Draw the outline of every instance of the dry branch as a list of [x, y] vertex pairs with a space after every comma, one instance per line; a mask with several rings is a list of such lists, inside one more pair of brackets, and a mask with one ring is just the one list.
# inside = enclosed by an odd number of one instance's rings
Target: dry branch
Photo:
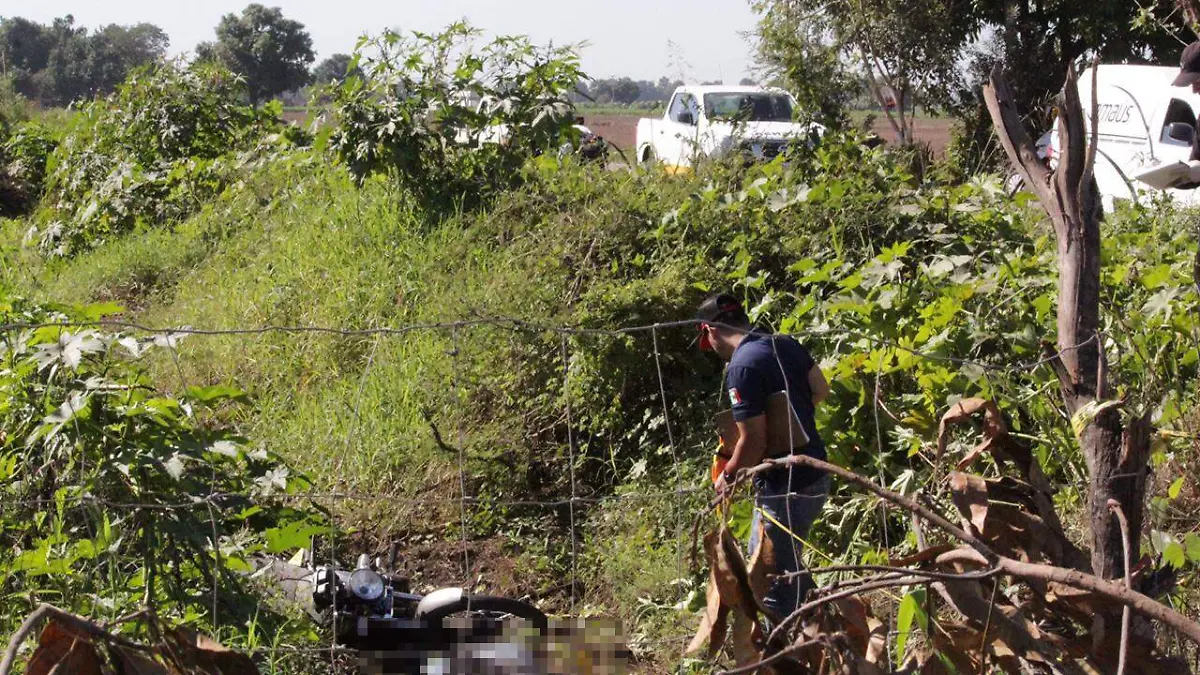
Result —
[[133, 642], [111, 633], [95, 623], [69, 613], [51, 605], [43, 603], [29, 615], [11, 637], [3, 658], [0, 662], [0, 675], [9, 675], [20, 646], [45, 620], [52, 619], [58, 621], [77, 631], [129, 649], [148, 651], [148, 647]]
[[[1166, 624], [1200, 647], [1200, 625], [1178, 612], [1140, 593], [1113, 582], [1077, 570], [1043, 564], [1020, 561], [998, 555], [984, 543], [929, 509], [864, 477], [841, 467], [805, 455], [793, 455], [788, 457], [768, 461], [748, 471], [754, 473], [777, 467], [792, 465], [806, 466], [829, 472], [870, 491], [890, 503], [917, 515], [971, 546], [980, 557], [975, 562], [995, 566], [1001, 574], [1023, 579], [1057, 583], [1093, 592], [1114, 602], [1119, 603], [1142, 615]], [[799, 612], [810, 611], [809, 605], [804, 605]], [[772, 641], [779, 636], [775, 634], [783, 624], [772, 633]], [[830, 596], [821, 600], [828, 601]]]
[[[228, 675], [255, 675], [258, 671], [253, 661], [245, 654], [228, 649], [206, 637], [181, 628], [166, 632], [158, 646], [147, 646], [133, 642], [89, 620], [47, 604], [43, 604], [31, 613], [11, 637], [0, 666], [0, 675], [10, 675], [20, 646], [42, 623], [49, 622], [40, 635], [38, 647], [31, 656], [28, 673], [76, 673], [81, 668], [86, 672], [109, 672], [97, 648], [106, 646], [122, 672], [134, 672], [146, 675], [195, 675], [217, 673]], [[154, 633], [161, 633], [151, 610], [118, 619], [125, 622], [139, 616], [146, 618]]]

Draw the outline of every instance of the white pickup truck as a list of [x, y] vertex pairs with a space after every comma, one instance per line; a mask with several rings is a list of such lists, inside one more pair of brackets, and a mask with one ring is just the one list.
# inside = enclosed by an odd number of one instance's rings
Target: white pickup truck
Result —
[[805, 124], [794, 122], [796, 101], [788, 92], [779, 89], [750, 86], [683, 86], [676, 89], [662, 118], [658, 119], [644, 118], [639, 120], [636, 133], [637, 160], [643, 164], [659, 162], [670, 169], [689, 168], [702, 157], [718, 157], [740, 150], [750, 158], [769, 160], [780, 154], [792, 143], [811, 143], [824, 132], [824, 127], [816, 123]]

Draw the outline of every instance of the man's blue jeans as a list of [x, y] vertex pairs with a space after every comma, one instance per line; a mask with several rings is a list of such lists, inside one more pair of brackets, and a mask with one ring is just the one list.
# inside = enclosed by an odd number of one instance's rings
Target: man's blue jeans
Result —
[[[827, 499], [831, 481], [828, 473], [810, 484], [788, 493], [790, 466], [756, 475], [753, 480], [756, 493], [756, 507], [752, 523], [749, 547], [750, 556], [756, 551], [759, 543], [759, 527], [761, 523], [767, 536], [773, 544], [775, 563], [775, 574], [782, 575], [804, 569], [802, 558], [803, 544], [767, 518], [763, 518], [761, 510], [802, 538], [806, 538], [813, 522], [820, 514]], [[763, 604], [765, 608], [775, 613], [782, 619], [795, 611], [809, 590], [815, 586], [810, 575], [790, 578], [776, 578], [771, 582]]]

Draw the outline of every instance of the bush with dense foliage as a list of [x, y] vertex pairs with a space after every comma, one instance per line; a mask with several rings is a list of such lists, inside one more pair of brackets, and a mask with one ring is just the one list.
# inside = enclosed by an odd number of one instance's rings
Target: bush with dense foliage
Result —
[[333, 90], [331, 148], [358, 179], [377, 172], [398, 177], [407, 189], [428, 204], [452, 208], [454, 204], [470, 205], [519, 183], [522, 165], [531, 155], [555, 149], [571, 138], [572, 115], [568, 97], [583, 76], [576, 53], [569, 47], [537, 47], [524, 38], [503, 37], [483, 46], [476, 45], [479, 32], [460, 22], [437, 34], [416, 33], [406, 36], [389, 31], [376, 38], [362, 40], [347, 68], [350, 75]]
[[245, 574], [254, 555], [291, 551], [308, 545], [308, 536], [325, 528], [310, 512], [286, 506], [289, 496], [307, 485], [272, 453], [217, 422], [211, 411], [247, 404], [245, 393], [229, 385], [197, 386], [173, 393], [157, 390], [140, 361], [148, 352], [176, 350], [184, 336], [176, 333], [142, 336], [57, 325], [65, 322], [92, 321], [119, 309], [110, 305], [58, 310], [7, 295], [0, 298], [0, 320], [7, 326], [0, 344], [0, 474], [0, 592], [6, 603], [0, 631], [9, 634], [23, 616], [45, 601], [92, 617], [113, 619], [150, 604], [165, 617], [215, 627], [214, 587], [223, 621], [239, 624], [254, 616], [266, 624], [272, 613], [260, 608]]
[[135, 229], [171, 224], [197, 210], [235, 180], [248, 155], [264, 144], [286, 143], [290, 134], [277, 122], [278, 107], [256, 108], [241, 102], [242, 84], [232, 73], [210, 65], [184, 66], [173, 62], [137, 72], [110, 97], [85, 104], [73, 121], [47, 166], [45, 205], [28, 235], [44, 252], [62, 256], [98, 245], [111, 237]]
[[12, 134], [0, 142], [0, 216], [12, 217], [30, 212], [36, 207], [44, 191], [47, 166], [50, 156], [58, 145], [58, 138], [49, 128], [37, 122], [28, 122], [17, 127]]

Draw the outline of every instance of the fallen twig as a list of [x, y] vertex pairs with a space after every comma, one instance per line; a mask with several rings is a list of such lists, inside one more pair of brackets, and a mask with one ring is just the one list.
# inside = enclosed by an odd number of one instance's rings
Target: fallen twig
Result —
[[820, 639], [801, 642], [797, 642], [755, 663], [728, 670], [719, 671], [714, 675], [743, 675], [755, 672], [762, 668], [769, 666], [793, 655], [809, 647], [816, 646], [828, 646], [831, 640], [827, 637]]
[[[801, 570], [778, 575], [782, 579], [787, 579], [824, 573], [859, 571], [872, 571], [886, 574], [923, 576], [932, 579], [950, 581], [980, 580], [992, 577], [999, 572], [998, 567], [981, 571], [958, 573], [933, 571], [881, 565], [840, 565], [819, 568], [811, 570]], [[860, 581], [867, 581], [875, 577], [869, 577]]]
[[776, 644], [778, 639], [787, 633], [788, 629], [802, 617], [825, 605], [840, 599], [879, 589], [910, 585], [930, 581], [917, 576], [908, 576], [885, 579], [863, 583], [805, 603], [781, 621], [772, 631], [765, 642], [766, 645]]

